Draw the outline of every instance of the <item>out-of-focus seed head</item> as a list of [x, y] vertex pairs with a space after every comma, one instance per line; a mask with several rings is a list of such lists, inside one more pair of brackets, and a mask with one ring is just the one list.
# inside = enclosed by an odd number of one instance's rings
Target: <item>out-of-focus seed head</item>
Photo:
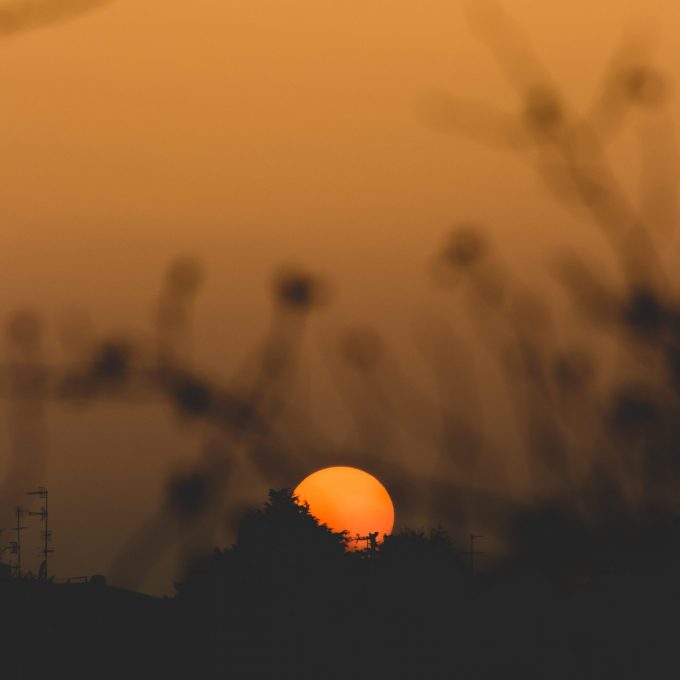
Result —
[[305, 311], [324, 303], [328, 297], [328, 291], [325, 285], [316, 277], [301, 269], [293, 268], [282, 269], [275, 277], [274, 282], [275, 295], [278, 302], [287, 308], [301, 311]]
[[172, 293], [179, 295], [192, 295], [199, 289], [204, 279], [204, 269], [202, 263], [196, 258], [186, 256], [177, 259], [170, 265], [167, 271], [166, 279], [168, 287]]
[[487, 251], [487, 244], [476, 225], [466, 224], [457, 228], [450, 238], [442, 253], [442, 257], [446, 263], [453, 267], [460, 268], [470, 267], [478, 262], [483, 258]]
[[134, 353], [133, 348], [128, 344], [122, 341], [106, 341], [99, 346], [95, 351], [90, 366], [90, 375], [96, 382], [115, 383], [119, 383], [124, 381], [129, 378], [131, 373]]
[[204, 510], [209, 498], [209, 484], [205, 475], [198, 471], [174, 476], [170, 481], [167, 488], [167, 506], [171, 514], [181, 519], [192, 520]]
[[342, 344], [341, 348], [344, 356], [349, 363], [357, 370], [362, 372], [372, 370], [380, 360], [383, 354], [384, 349], [383, 344], [379, 336], [373, 330], [357, 328], [348, 331], [342, 340]]
[[24, 349], [34, 349], [39, 346], [43, 332], [43, 323], [39, 314], [33, 310], [27, 309], [15, 311], [8, 319], [5, 326], [6, 336], [14, 347]]
[[536, 88], [528, 94], [525, 102], [524, 117], [527, 125], [532, 132], [543, 137], [554, 137], [564, 127], [565, 119], [564, 111], [556, 93], [549, 88]]
[[180, 380], [174, 387], [172, 395], [174, 403], [181, 413], [193, 417], [206, 415], [211, 409], [214, 403], [214, 395], [209, 385], [200, 379], [192, 377], [187, 377]]
[[669, 319], [668, 312], [657, 294], [647, 288], [638, 288], [631, 292], [625, 304], [622, 312], [624, 324], [638, 334], [648, 336], [655, 336], [667, 327]]
[[641, 64], [622, 72], [620, 80], [625, 96], [634, 103], [641, 106], [656, 106], [666, 102], [669, 92], [669, 85], [664, 75], [660, 72], [649, 66]]

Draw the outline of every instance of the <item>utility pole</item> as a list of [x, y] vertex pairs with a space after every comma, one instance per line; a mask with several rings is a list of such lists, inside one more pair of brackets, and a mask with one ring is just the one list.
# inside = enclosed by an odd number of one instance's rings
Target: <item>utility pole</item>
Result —
[[16, 555], [16, 562], [15, 569], [17, 578], [21, 578], [21, 533], [26, 527], [21, 524], [25, 511], [22, 507], [17, 507], [16, 512], [17, 524], [14, 530], [16, 533], [16, 541], [11, 543], [11, 552]]
[[39, 516], [43, 523], [43, 529], [41, 533], [41, 537], [43, 541], [43, 546], [41, 553], [44, 558], [39, 570], [39, 577], [43, 580], [47, 580], [48, 576], [48, 555], [55, 551], [49, 547], [52, 536], [49, 527], [48, 498], [48, 488], [40, 486], [37, 491], [27, 492], [27, 495], [38, 496], [45, 501], [39, 512], [27, 512], [31, 516]]

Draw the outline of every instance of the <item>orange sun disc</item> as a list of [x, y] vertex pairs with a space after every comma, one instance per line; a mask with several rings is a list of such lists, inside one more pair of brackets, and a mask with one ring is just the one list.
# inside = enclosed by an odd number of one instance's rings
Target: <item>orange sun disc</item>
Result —
[[[383, 535], [391, 533], [394, 523], [394, 509], [392, 501], [385, 487], [373, 476], [359, 469], [351, 467], [330, 467], [315, 472], [304, 479], [293, 492], [301, 503], [308, 503], [310, 512], [323, 524], [335, 531], [347, 530], [351, 538], [357, 536], [366, 537], [369, 533], [378, 532], [380, 541]], [[360, 548], [364, 545], [357, 542], [349, 542], [350, 549]]]

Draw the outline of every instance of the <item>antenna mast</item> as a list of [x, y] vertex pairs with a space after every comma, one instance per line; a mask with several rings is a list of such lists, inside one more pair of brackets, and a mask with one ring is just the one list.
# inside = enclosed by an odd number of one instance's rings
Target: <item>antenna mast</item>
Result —
[[49, 547], [52, 535], [49, 529], [48, 494], [47, 488], [40, 486], [37, 491], [27, 492], [27, 495], [39, 496], [42, 499], [44, 499], [44, 504], [38, 512], [27, 512], [32, 516], [39, 516], [43, 523], [43, 529], [41, 533], [41, 537], [43, 541], [43, 546], [41, 553], [43, 556], [43, 562], [40, 567], [39, 571], [39, 575], [42, 580], [48, 580], [48, 555], [55, 551]]
[[16, 541], [10, 542], [10, 549], [11, 553], [16, 555], [16, 559], [15, 570], [17, 578], [21, 578], [21, 533], [26, 527], [21, 524], [25, 511], [23, 508], [18, 506], [16, 509], [17, 524], [14, 530], [16, 534]]
[[365, 550], [369, 556], [374, 555], [377, 549], [377, 542], [378, 532], [371, 533], [369, 532], [367, 536], [360, 536], [358, 533], [354, 538], [350, 539], [358, 544], [361, 540], [366, 542], [366, 546]]
[[475, 577], [475, 556], [484, 554], [485, 552], [475, 551], [475, 540], [485, 537], [480, 535], [469, 534], [470, 542], [470, 548], [469, 552], [462, 553], [470, 556], [470, 571], [472, 576]]

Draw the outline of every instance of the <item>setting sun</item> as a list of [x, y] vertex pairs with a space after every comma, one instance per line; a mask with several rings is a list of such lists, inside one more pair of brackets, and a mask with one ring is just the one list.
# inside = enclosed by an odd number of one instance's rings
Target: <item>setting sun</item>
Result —
[[[378, 532], [380, 539], [391, 532], [394, 524], [394, 507], [387, 490], [375, 477], [359, 469], [350, 467], [330, 467], [318, 471], [305, 478], [294, 491], [300, 502], [308, 502], [311, 513], [330, 528], [336, 531], [347, 530], [353, 539], [357, 535], [364, 537], [371, 533]], [[349, 546], [353, 549], [362, 546], [352, 541]]]

